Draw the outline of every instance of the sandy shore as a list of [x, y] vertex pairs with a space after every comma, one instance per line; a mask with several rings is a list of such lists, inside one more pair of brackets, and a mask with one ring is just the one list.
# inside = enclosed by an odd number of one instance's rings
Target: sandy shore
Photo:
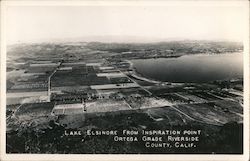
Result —
[[161, 85], [165, 84], [169, 84], [170, 83], [172, 85], [183, 85], [183, 83], [175, 83], [171, 82], [163, 81], [154, 80], [149, 78], [144, 77], [141, 73], [139, 73], [133, 65], [133, 63], [129, 60], [125, 60], [126, 62], [130, 64], [130, 65], [129, 69], [133, 70], [129, 72], [129, 74], [137, 79], [148, 82], [158, 84], [163, 84]]
[[138, 73], [134, 67], [132, 62], [130, 60], [126, 60], [126, 62], [130, 64], [130, 67], [129, 68], [133, 70], [130, 72], [131, 75], [137, 79], [144, 81], [146, 81], [152, 83], [157, 83], [155, 84], [161, 83], [165, 83], [163, 82], [147, 78], [145, 78], [142, 74]]

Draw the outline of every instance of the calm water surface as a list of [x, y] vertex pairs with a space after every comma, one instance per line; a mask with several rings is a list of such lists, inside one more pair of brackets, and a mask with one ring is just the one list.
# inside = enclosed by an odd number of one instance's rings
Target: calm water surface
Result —
[[187, 55], [176, 58], [169, 58], [147, 59], [142, 59], [132, 60], [133, 66], [136, 70], [139, 73], [145, 77], [150, 78], [155, 80], [171, 82], [207, 82], [217, 80], [223, 80], [237, 78], [243, 78], [243, 53], [231, 53], [229, 54], [225, 54], [209, 55], [205, 54], [193, 55]]

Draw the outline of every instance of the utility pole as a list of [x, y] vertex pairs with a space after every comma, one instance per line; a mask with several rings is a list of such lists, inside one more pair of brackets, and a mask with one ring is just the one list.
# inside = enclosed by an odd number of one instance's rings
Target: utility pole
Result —
[[86, 104], [85, 99], [82, 99], [83, 111], [84, 112], [88, 111], [86, 109]]

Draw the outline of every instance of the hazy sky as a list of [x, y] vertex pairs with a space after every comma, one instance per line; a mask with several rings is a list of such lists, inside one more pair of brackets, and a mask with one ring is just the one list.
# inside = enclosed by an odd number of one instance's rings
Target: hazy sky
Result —
[[244, 8], [237, 6], [224, 5], [218, 6], [211, 5], [207, 6], [192, 6], [187, 6], [38, 6], [9, 6], [6, 13], [7, 19], [6, 25], [7, 29], [7, 43], [48, 41], [59, 40], [70, 40], [82, 38], [88, 40], [97, 40], [112, 41], [110, 36], [118, 37], [122, 37], [122, 41], [150, 41], [155, 41], [171, 39], [208, 39], [241, 41], [244, 34]]

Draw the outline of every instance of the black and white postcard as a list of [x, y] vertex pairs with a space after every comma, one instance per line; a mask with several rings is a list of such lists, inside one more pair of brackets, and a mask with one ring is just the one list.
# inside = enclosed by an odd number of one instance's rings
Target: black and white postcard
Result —
[[249, 144], [248, 132], [249, 118], [249, 1], [156, 1], [150, 0], [140, 1], [17, 1], [1, 1], [1, 157], [2, 161], [37, 160], [55, 161], [60, 160], [160, 160], [235, 160], [244, 161], [248, 160]]

